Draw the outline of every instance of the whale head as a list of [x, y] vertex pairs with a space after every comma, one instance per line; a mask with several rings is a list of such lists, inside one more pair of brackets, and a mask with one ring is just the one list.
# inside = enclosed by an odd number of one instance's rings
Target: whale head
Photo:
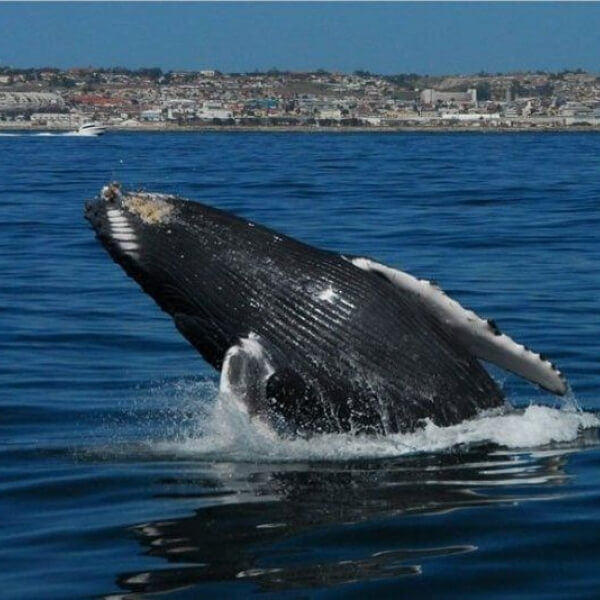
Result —
[[269, 323], [269, 310], [265, 308], [273, 294], [286, 298], [292, 285], [298, 288], [298, 273], [294, 273], [289, 260], [281, 254], [282, 246], [296, 248], [304, 245], [264, 227], [224, 211], [172, 195], [138, 191], [126, 193], [117, 182], [103, 187], [98, 197], [85, 205], [85, 216], [94, 230], [98, 239], [110, 255], [174, 321], [179, 330], [213, 367], [221, 369], [227, 350]]
[[140, 192], [125, 192], [117, 182], [103, 187], [98, 197], [85, 205], [85, 216], [94, 230], [98, 239], [110, 255], [157, 303], [162, 309], [172, 316], [178, 329], [201, 353], [208, 362], [217, 368], [221, 366], [226, 351], [241, 336], [249, 333], [242, 317], [248, 313], [248, 298], [243, 295], [244, 281], [250, 271], [246, 269], [252, 249], [236, 243], [236, 229], [249, 227], [246, 221], [200, 203], [186, 201], [174, 195]]

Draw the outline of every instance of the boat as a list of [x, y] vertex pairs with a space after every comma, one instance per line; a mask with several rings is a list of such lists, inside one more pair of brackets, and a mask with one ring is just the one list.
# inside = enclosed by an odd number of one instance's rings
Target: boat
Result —
[[81, 125], [77, 131], [77, 135], [93, 136], [97, 136], [102, 135], [106, 132], [106, 128], [101, 123], [97, 122], [86, 122]]

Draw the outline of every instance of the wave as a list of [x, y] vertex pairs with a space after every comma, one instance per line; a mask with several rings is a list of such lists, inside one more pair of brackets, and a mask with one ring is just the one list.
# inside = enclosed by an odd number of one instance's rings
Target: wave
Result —
[[302, 461], [344, 461], [368, 458], [391, 458], [414, 454], [446, 452], [452, 449], [486, 444], [511, 449], [538, 449], [562, 444], [574, 448], [597, 443], [600, 418], [595, 414], [579, 410], [572, 401], [559, 408], [532, 404], [526, 408], [489, 411], [477, 417], [449, 427], [440, 427], [427, 420], [423, 428], [413, 432], [379, 436], [344, 434], [318, 434], [309, 439], [280, 437], [259, 420], [250, 418], [244, 406], [233, 396], [219, 392], [215, 383], [191, 381], [156, 387], [148, 396], [160, 402], [161, 408], [141, 411], [139, 404], [135, 410], [137, 419], [143, 413], [145, 431], [142, 443], [107, 449], [109, 455], [119, 454], [128, 457], [144, 455], [155, 458], [243, 462]]
[[71, 131], [69, 132], [35, 132], [31, 133], [27, 132], [0, 132], [0, 137], [76, 137], [93, 138], [99, 136], [92, 136], [88, 134], [83, 134], [76, 131]]

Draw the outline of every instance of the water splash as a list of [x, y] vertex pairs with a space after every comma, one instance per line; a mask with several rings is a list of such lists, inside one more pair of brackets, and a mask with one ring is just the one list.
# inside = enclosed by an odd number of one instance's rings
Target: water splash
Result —
[[[176, 392], [167, 394], [179, 400], [179, 405], [163, 414], [161, 430], [144, 443], [145, 450], [154, 456], [200, 460], [254, 462], [285, 461], [343, 461], [367, 458], [389, 458], [412, 454], [443, 452], [456, 447], [489, 444], [512, 449], [537, 448], [560, 444], [569, 444], [577, 447], [590, 442], [584, 434], [600, 427], [600, 418], [595, 414], [582, 411], [570, 400], [562, 409], [533, 404], [522, 410], [506, 411], [489, 411], [476, 418], [448, 427], [439, 427], [428, 420], [423, 428], [411, 433], [382, 436], [359, 436], [348, 434], [328, 434], [316, 435], [309, 439], [282, 439], [263, 423], [250, 417], [242, 404], [230, 394], [219, 393], [216, 385], [205, 382], [201, 384], [189, 382], [177, 384]], [[160, 394], [169, 391], [162, 386]]]
[[68, 132], [0, 132], [0, 137], [79, 137], [90, 138], [99, 137], [84, 133], [80, 133], [77, 131], [70, 131]]

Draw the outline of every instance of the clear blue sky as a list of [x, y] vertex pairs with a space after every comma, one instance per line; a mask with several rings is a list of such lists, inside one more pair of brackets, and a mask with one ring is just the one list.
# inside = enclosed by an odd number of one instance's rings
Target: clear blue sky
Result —
[[600, 72], [600, 3], [369, 3], [365, 2], [221, 3], [38, 3], [0, 2], [0, 65], [20, 67], [124, 66], [131, 68], [154, 65], [166, 70], [214, 68], [226, 72], [278, 69], [309, 70], [320, 68], [350, 72], [359, 68], [381, 73], [415, 72], [425, 74], [490, 72], [532, 69], [553, 70], [576, 68]]

